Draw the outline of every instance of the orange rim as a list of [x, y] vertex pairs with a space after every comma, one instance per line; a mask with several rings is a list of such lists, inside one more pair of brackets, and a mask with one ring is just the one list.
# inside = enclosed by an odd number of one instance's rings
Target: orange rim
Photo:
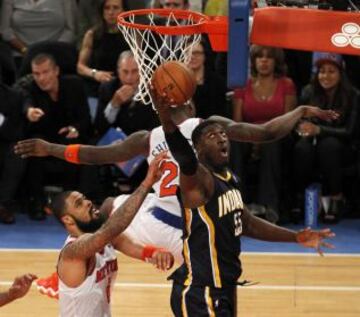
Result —
[[[126, 27], [139, 29], [142, 30], [151, 30], [161, 34], [176, 35], [181, 35], [201, 33], [204, 32], [204, 26], [210, 21], [209, 17], [203, 14], [187, 10], [156, 9], [142, 9], [138, 10], [133, 10], [124, 12], [119, 15], [117, 20], [119, 25], [122, 25]], [[193, 20], [193, 25], [162, 26], [150, 25], [129, 22], [125, 19], [132, 15], [137, 16], [148, 16], [149, 14], [153, 14], [165, 17], [169, 16], [172, 13], [176, 18], [185, 20], [191, 17]]]

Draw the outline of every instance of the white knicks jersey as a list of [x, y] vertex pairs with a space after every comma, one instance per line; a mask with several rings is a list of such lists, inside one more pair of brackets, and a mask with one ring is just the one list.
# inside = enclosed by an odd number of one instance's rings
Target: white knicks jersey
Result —
[[[95, 267], [91, 275], [87, 276], [81, 285], [75, 288], [66, 286], [59, 277], [59, 297], [60, 317], [111, 317], [110, 302], [110, 297], [117, 273], [118, 267], [115, 251], [112, 245], [108, 244], [101, 253], [95, 253], [96, 260]], [[67, 238], [65, 245], [75, 240], [72, 236]]]
[[[169, 158], [165, 163], [165, 171], [160, 181], [154, 184], [153, 188], [157, 196], [155, 205], [177, 216], [181, 216], [181, 211], [179, 203], [176, 196], [176, 191], [179, 184], [179, 167], [176, 161], [169, 151]], [[147, 158], [149, 164], [154, 158], [154, 157], [165, 150], [168, 150], [168, 146], [166, 142], [162, 126], [159, 126], [151, 131], [149, 149], [150, 147], [149, 155]], [[178, 127], [187, 140], [192, 144], [191, 137], [193, 131], [203, 119], [197, 118], [190, 118], [181, 123]]]

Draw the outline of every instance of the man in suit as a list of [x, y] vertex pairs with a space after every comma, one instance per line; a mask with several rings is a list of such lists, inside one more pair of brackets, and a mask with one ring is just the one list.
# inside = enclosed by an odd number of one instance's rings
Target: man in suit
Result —
[[11, 209], [12, 204], [19, 185], [21, 181], [25, 168], [26, 162], [20, 159], [14, 154], [13, 149], [14, 143], [22, 138], [23, 134], [24, 119], [22, 113], [22, 109], [23, 99], [19, 93], [0, 83], [0, 222], [7, 224], [15, 223], [15, 218]]

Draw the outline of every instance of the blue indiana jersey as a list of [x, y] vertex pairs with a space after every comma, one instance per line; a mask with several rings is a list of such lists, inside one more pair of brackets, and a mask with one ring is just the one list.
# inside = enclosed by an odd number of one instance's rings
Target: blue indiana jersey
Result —
[[218, 287], [218, 288], [235, 285], [242, 272], [240, 258], [240, 237], [242, 233], [242, 223], [241, 218], [243, 210], [243, 203], [240, 191], [240, 185], [237, 177], [228, 170], [226, 178], [214, 173], [215, 189], [212, 197], [205, 205], [195, 208], [182, 208], [183, 224], [183, 251], [184, 263], [168, 278], [186, 286], [190, 285]]

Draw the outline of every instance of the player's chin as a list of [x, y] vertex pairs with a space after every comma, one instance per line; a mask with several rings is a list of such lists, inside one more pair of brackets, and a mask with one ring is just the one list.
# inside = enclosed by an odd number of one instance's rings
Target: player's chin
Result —
[[215, 159], [214, 164], [217, 169], [221, 169], [225, 167], [229, 164], [229, 156], [224, 154], [221, 154]]

